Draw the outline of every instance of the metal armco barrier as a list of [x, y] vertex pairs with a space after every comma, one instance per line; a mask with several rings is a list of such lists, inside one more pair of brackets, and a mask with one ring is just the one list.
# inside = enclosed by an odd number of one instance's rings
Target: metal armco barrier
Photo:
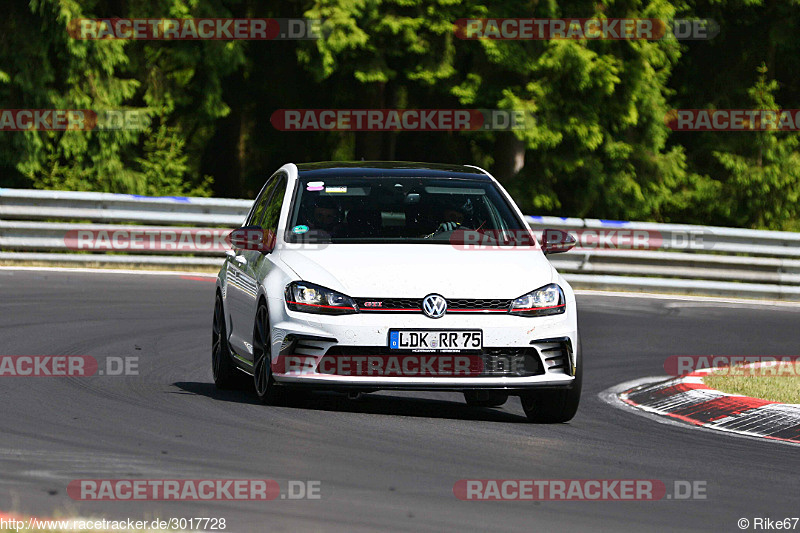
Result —
[[[578, 238], [579, 245], [567, 253], [550, 255], [550, 262], [577, 288], [698, 294], [800, 301], [800, 233], [675, 224], [668, 224], [591, 219], [529, 216], [526, 220], [536, 233], [548, 228], [566, 230]], [[219, 228], [235, 228], [241, 224], [252, 204], [252, 200], [179, 197], [146, 197], [122, 194], [8, 189], [0, 189], [0, 264], [40, 263], [82, 266], [122, 266], [143, 265], [173, 269], [192, 267], [208, 269], [220, 264], [220, 249], [186, 251], [182, 249], [131, 249], [124, 253], [83, 252], [68, 246], [65, 236], [74, 231], [144, 233], [162, 228], [219, 232]]]

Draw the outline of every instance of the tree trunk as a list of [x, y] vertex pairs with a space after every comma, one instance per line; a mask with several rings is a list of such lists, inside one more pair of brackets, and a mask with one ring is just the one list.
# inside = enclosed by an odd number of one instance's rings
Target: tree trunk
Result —
[[[365, 131], [367, 132], [355, 132], [355, 152], [356, 160], [376, 160], [380, 161], [391, 160], [395, 159], [397, 133], [393, 132]], [[375, 83], [362, 85], [363, 97], [361, 101], [365, 103], [364, 109], [396, 109], [396, 93], [390, 83]]]
[[498, 132], [495, 141], [495, 161], [492, 172], [498, 180], [505, 184], [513, 182], [519, 173], [525, 165], [525, 142], [518, 139], [514, 132]]

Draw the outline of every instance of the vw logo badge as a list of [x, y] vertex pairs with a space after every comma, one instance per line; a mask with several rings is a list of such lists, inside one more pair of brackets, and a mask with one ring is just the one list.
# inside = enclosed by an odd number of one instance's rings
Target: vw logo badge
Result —
[[431, 318], [441, 318], [445, 313], [447, 309], [447, 303], [444, 297], [437, 294], [430, 294], [423, 299], [422, 308], [424, 314]]

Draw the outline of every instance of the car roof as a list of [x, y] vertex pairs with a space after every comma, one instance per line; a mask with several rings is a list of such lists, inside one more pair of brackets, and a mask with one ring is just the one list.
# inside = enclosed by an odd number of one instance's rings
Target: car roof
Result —
[[324, 162], [297, 164], [298, 174], [300, 179], [331, 177], [370, 177], [374, 178], [419, 177], [471, 179], [491, 181], [491, 177], [479, 168], [465, 166], [401, 161], [361, 161], [359, 162]]

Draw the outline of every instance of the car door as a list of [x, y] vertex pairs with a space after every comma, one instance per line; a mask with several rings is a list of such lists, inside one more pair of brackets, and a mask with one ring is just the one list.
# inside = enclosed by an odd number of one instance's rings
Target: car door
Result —
[[[232, 253], [227, 254], [226, 263], [226, 279], [225, 304], [229, 319], [228, 323], [229, 343], [235, 353], [246, 358], [252, 349], [250, 342], [254, 320], [254, 315], [250, 310], [248, 302], [252, 300], [250, 294], [254, 289], [253, 284], [248, 275], [248, 262], [252, 260], [252, 252], [244, 247], [240, 247], [232, 243]], [[278, 182], [276, 174], [263, 187], [242, 227], [256, 226], [262, 218]]]

